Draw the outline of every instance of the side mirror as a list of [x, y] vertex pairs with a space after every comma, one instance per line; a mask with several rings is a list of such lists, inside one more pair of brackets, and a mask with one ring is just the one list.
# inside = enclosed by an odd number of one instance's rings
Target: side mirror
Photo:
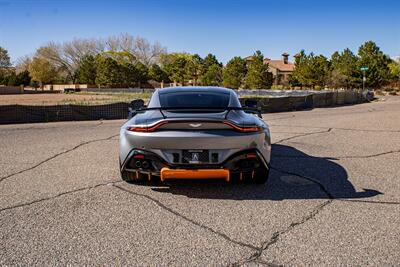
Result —
[[133, 99], [135, 100], [131, 101], [130, 105], [133, 110], [139, 110], [144, 107], [145, 107], [144, 102], [144, 100], [140, 99]]
[[258, 107], [258, 103], [257, 100], [251, 99], [246, 99], [244, 105], [245, 103], [245, 108], [250, 108], [244, 112], [255, 114], [260, 118], [262, 118], [261, 107]]
[[251, 99], [246, 99], [245, 102], [245, 107], [253, 108], [257, 108], [257, 104], [258, 104], [257, 100]]

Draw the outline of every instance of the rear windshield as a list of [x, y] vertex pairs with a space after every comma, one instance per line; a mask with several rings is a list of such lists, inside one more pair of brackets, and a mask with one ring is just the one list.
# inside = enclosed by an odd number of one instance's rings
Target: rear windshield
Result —
[[160, 100], [160, 104], [162, 108], [227, 108], [229, 104], [230, 95], [225, 93], [203, 92], [175, 92], [173, 93], [165, 93], [159, 95]]

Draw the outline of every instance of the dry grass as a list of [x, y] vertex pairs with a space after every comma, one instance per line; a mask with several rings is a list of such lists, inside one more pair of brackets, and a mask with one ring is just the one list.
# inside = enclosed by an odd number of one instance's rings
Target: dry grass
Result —
[[98, 93], [84, 92], [75, 93], [65, 94], [62, 93], [58, 94], [27, 94], [5, 95], [0, 95], [0, 105], [10, 105], [14, 104], [25, 105], [60, 105], [64, 104], [87, 105], [96, 105], [113, 103], [122, 102], [129, 102], [134, 99], [139, 98], [143, 98], [146, 102], [150, 97], [152, 93]]

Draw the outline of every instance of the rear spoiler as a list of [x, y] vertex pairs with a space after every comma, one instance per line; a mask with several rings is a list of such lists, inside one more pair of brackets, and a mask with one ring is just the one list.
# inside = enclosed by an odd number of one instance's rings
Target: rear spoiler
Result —
[[225, 119], [231, 110], [241, 110], [247, 113], [256, 114], [257, 114], [258, 117], [262, 118], [261, 112], [261, 108], [251, 107], [231, 107], [219, 108], [199, 107], [195, 108], [191, 107], [143, 107], [138, 109], [137, 108], [134, 112], [136, 113], [140, 113], [152, 110], [159, 110], [165, 120], [166, 117], [162, 111], [164, 110], [166, 111], [171, 110], [192, 111], [200, 111], [198, 112], [205, 111], [228, 111], [225, 115]]

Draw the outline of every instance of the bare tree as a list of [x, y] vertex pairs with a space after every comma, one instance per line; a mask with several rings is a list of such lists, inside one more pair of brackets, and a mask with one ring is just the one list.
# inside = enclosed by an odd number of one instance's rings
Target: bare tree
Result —
[[113, 51], [123, 51], [131, 53], [142, 63], [148, 67], [154, 64], [158, 64], [160, 61], [160, 55], [167, 53], [166, 48], [162, 46], [158, 41], [152, 44], [146, 39], [141, 37], [135, 37], [129, 34], [125, 33], [117, 36], [113, 36], [109, 37], [106, 41], [106, 49]]
[[59, 73], [65, 73], [67, 79], [75, 83], [80, 65], [81, 61], [85, 56], [89, 55], [93, 55], [99, 52], [102, 47], [96, 39], [75, 39], [75, 40], [61, 44], [51, 42], [45, 46], [42, 47], [37, 50], [36, 56], [43, 58], [47, 60], [57, 69]]
[[16, 73], [18, 74], [25, 71], [29, 70], [29, 66], [32, 61], [32, 58], [29, 56], [24, 56], [17, 59], [15, 65], [16, 69]]
[[82, 59], [89, 55], [95, 55], [102, 52], [127, 52], [133, 55], [135, 59], [139, 61], [148, 67], [154, 64], [158, 64], [160, 60], [160, 56], [166, 52], [166, 48], [162, 47], [159, 42], [151, 43], [142, 37], [135, 37], [129, 34], [119, 34], [121, 35], [111, 37], [104, 39], [75, 39], [69, 42], [61, 43], [50, 42], [46, 45], [39, 48], [36, 52], [35, 57], [46, 59], [57, 71], [60, 77], [75, 83], [78, 77], [78, 73]]
[[146, 39], [140, 37], [136, 37], [135, 39], [133, 53], [144, 65], [148, 66], [159, 63], [161, 55], [166, 53], [166, 49], [164, 47], [163, 48], [159, 42], [155, 42], [154, 44], [150, 44]]
[[119, 51], [121, 50], [120, 43], [120, 37], [118, 36], [111, 36], [109, 37], [103, 41], [104, 45], [104, 51]]

